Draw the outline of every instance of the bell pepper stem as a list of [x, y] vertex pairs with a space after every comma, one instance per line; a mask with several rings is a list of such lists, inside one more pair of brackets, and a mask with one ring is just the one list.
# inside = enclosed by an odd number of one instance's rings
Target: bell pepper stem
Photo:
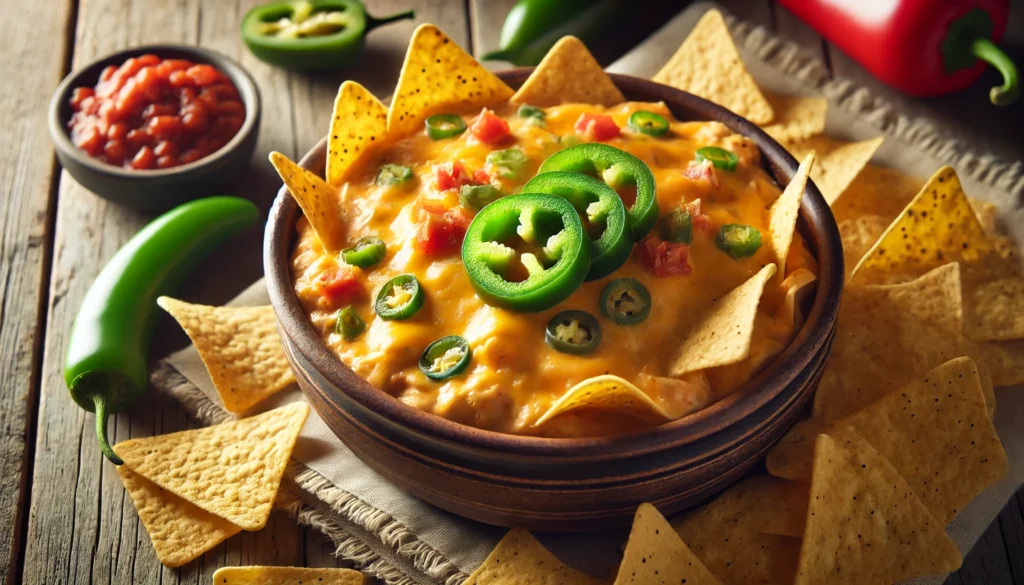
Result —
[[402, 20], [415, 18], [415, 10], [410, 10], [408, 11], [381, 18], [376, 18], [368, 14], [366, 16], [366, 33], [378, 27]]
[[120, 466], [125, 462], [115, 453], [109, 444], [106, 431], [107, 426], [106, 397], [102, 394], [97, 392], [92, 395], [94, 407], [96, 430], [96, 434], [100, 445], [101, 451], [107, 459], [114, 464]]
[[1019, 75], [1015, 65], [1008, 55], [997, 46], [989, 38], [978, 38], [972, 41], [970, 49], [972, 54], [996, 68], [1003, 76], [1003, 86], [993, 87], [990, 91], [990, 99], [993, 104], [1003, 106], [1012, 104], [1019, 96], [1020, 91], [1019, 84]]

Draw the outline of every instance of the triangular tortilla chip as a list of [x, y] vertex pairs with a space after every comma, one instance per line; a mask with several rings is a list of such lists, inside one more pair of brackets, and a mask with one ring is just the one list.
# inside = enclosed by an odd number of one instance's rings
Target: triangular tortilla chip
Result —
[[751, 341], [758, 305], [766, 282], [777, 270], [775, 264], [768, 264], [746, 282], [716, 301], [704, 311], [703, 315], [685, 334], [680, 342], [680, 352], [670, 366], [670, 375], [678, 377], [694, 371], [736, 363], [748, 357], [750, 353]]
[[413, 34], [388, 114], [387, 127], [390, 136], [401, 137], [422, 129], [423, 122], [428, 116], [442, 111], [472, 107], [481, 107], [508, 101], [514, 91], [461, 48], [438, 28], [430, 24], [420, 24]]
[[721, 585], [720, 581], [710, 572], [684, 542], [654, 506], [645, 503], [638, 508], [614, 585], [682, 584], [693, 585]]
[[338, 193], [321, 178], [298, 165], [279, 152], [271, 152], [269, 156], [271, 162], [298, 204], [327, 251], [336, 252], [342, 250], [346, 245], [342, 220], [342, 214]]
[[848, 276], [860, 260], [877, 241], [887, 228], [890, 222], [886, 217], [875, 215], [867, 215], [841, 221], [838, 225], [843, 246], [845, 272]]
[[882, 286], [848, 286], [845, 290], [831, 352], [814, 399], [814, 415], [830, 421], [865, 407], [950, 359], [965, 355], [972, 358], [981, 370], [990, 374], [995, 385], [1006, 385], [1024, 382], [1024, 354], [1016, 347], [967, 340], [963, 334], [962, 304], [959, 266], [952, 262], [908, 283]]
[[265, 525], [294, 445], [309, 411], [306, 403], [295, 403], [253, 417], [205, 428], [125, 441], [115, 446], [115, 450], [131, 470], [181, 498], [246, 530], [259, 530]]
[[1024, 338], [1024, 278], [1003, 278], [986, 282], [978, 282], [969, 287], [965, 287], [965, 334], [970, 338], [978, 340], [1011, 340]]
[[239, 527], [222, 518], [209, 513], [166, 491], [133, 471], [125, 465], [115, 467], [135, 506], [140, 519], [149, 535], [158, 559], [167, 567], [179, 567], [201, 556], [224, 540], [241, 531]]
[[689, 92], [719, 104], [758, 125], [766, 125], [773, 121], [774, 113], [771, 106], [747, 70], [736, 48], [722, 14], [713, 8], [706, 13], [676, 52], [652, 80]]
[[944, 525], [981, 491], [1004, 476], [1007, 469], [1007, 458], [989, 416], [977, 368], [969, 358], [961, 357], [947, 362], [869, 406], [826, 425], [815, 419], [804, 421], [793, 427], [768, 454], [766, 464], [771, 474], [795, 480], [810, 481], [815, 436], [830, 429], [850, 428], [866, 439], [881, 453], [906, 480], [933, 515]]
[[769, 214], [769, 223], [770, 235], [769, 244], [776, 257], [779, 276], [785, 275], [785, 264], [793, 238], [802, 199], [809, 175], [814, 165], [814, 154], [809, 154], [804, 159], [796, 173], [783, 192], [772, 205]]
[[796, 562], [800, 546], [800, 538], [760, 533], [743, 523], [729, 522], [717, 517], [703, 520], [699, 514], [690, 514], [674, 524], [676, 531], [709, 570], [724, 583], [731, 585], [749, 584], [770, 585], [791, 585], [796, 568]]
[[601, 582], [564, 565], [535, 539], [530, 533], [522, 529], [517, 528], [509, 531], [502, 539], [480, 567], [469, 576], [463, 585], [599, 585]]
[[877, 215], [886, 219], [886, 226], [890, 223], [919, 191], [926, 179], [905, 174], [896, 170], [867, 164], [856, 176], [839, 198], [831, 204], [832, 211], [837, 223], [867, 215]]
[[685, 524], [689, 532], [706, 531], [720, 531], [723, 526], [741, 527], [762, 533], [800, 538], [803, 534], [808, 497], [808, 484], [804, 481], [791, 481], [767, 475], [757, 475], [738, 482], [716, 497], [690, 513], [680, 525]]
[[578, 38], [571, 36], [564, 36], [555, 44], [525, 82], [512, 97], [513, 102], [543, 107], [558, 105], [564, 103], [581, 103], [611, 106], [624, 102], [625, 98], [586, 47]]
[[213, 585], [297, 585], [301, 584], [318, 585], [363, 585], [366, 581], [365, 576], [358, 571], [342, 568], [315, 568], [260, 566], [249, 566], [247, 567], [224, 567], [217, 570], [213, 576]]
[[775, 114], [773, 123], [763, 127], [764, 131], [778, 141], [783, 142], [795, 142], [820, 134], [825, 130], [828, 100], [822, 97], [792, 96], [778, 94], [764, 93]]
[[621, 414], [654, 421], [666, 421], [672, 418], [668, 412], [649, 397], [644, 392], [628, 381], [613, 375], [602, 375], [585, 380], [574, 386], [553, 404], [536, 422], [534, 426], [540, 426], [549, 420], [561, 414], [576, 410], [590, 409], [613, 410]]
[[780, 285], [781, 289], [785, 291], [782, 309], [785, 322], [793, 324], [793, 332], [797, 331], [803, 325], [804, 313], [802, 309], [810, 296], [814, 292], [817, 279], [816, 275], [808, 269], [798, 268], [790, 273]]
[[202, 360], [226, 409], [230, 412], [239, 414], [295, 382], [295, 378], [285, 355], [277, 328], [276, 318], [272, 306], [250, 307], [218, 307], [192, 304], [167, 297], [160, 297], [156, 302], [176, 319], [192, 341]]
[[371, 93], [364, 86], [352, 81], [345, 81], [340, 87], [334, 106], [332, 119], [329, 132], [325, 176], [328, 184], [336, 186], [347, 180], [349, 170], [368, 155], [373, 153], [385, 140], [387, 132], [387, 108]]
[[820, 435], [816, 442], [808, 513], [795, 585], [891, 583], [915, 577], [952, 571], [961, 565], [961, 556], [956, 546], [945, 533], [943, 525], [932, 516], [897, 471], [864, 440], [842, 444], [826, 435]]
[[812, 179], [830, 206], [834, 205], [868, 163], [885, 139], [881, 137], [851, 143], [820, 135], [795, 143], [787, 144], [787, 149], [798, 159], [812, 153], [816, 155], [815, 167], [811, 174]]

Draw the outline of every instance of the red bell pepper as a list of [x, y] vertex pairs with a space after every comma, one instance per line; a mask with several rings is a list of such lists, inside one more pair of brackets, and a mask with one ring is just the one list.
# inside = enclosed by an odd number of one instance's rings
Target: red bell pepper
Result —
[[853, 0], [779, 0], [782, 4], [859, 63], [881, 81], [905, 93], [919, 97], [937, 96], [966, 88], [980, 77], [987, 63], [995, 67], [1003, 76], [1003, 84], [990, 90], [990, 99], [996, 105], [1009, 105], [1019, 94], [1018, 73], [1012, 61], [995, 44], [1003, 37], [1009, 12], [1009, 0], [891, 0], [881, 1]]

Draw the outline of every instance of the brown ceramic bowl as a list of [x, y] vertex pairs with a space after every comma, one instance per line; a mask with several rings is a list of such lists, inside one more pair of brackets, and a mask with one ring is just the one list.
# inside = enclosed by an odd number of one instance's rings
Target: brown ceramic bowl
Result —
[[[730, 485], [754, 465], [799, 417], [821, 374], [833, 338], [844, 273], [840, 239], [831, 211], [816, 187], [808, 182], [798, 225], [818, 259], [820, 272], [816, 295], [808, 304], [806, 321], [785, 353], [738, 392], [697, 413], [636, 434], [611, 438], [553, 439], [509, 435], [472, 428], [414, 409], [372, 386], [343, 364], [314, 331], [294, 294], [290, 270], [290, 257], [296, 236], [295, 223], [302, 213], [285, 188], [281, 190], [271, 211], [267, 227], [264, 256], [267, 283], [289, 360], [310, 403], [334, 432], [365, 463], [402, 489], [446, 510], [490, 524], [554, 531], [573, 531], [628, 525], [638, 504], [650, 501], [667, 514], [692, 506]], [[797, 161], [754, 124], [702, 98], [643, 79], [612, 74], [615, 84], [633, 101], [664, 101], [681, 120], [716, 120], [757, 142], [765, 168], [781, 186], [787, 184], [798, 168]], [[305, 156], [301, 164], [319, 174], [324, 170], [326, 147], [323, 141]], [[500, 74], [514, 88], [524, 81], [531, 70], [519, 69]]]

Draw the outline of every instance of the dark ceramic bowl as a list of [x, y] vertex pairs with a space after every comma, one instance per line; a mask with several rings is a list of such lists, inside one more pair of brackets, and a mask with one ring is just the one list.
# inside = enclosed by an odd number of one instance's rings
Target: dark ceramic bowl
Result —
[[[651, 502], [667, 514], [695, 505], [738, 480], [799, 417], [822, 372], [833, 337], [844, 274], [840, 238], [830, 209], [813, 183], [807, 184], [798, 225], [819, 261], [819, 280], [815, 297], [808, 302], [806, 321], [785, 352], [738, 392], [694, 414], [633, 435], [590, 439], [552, 439], [509, 435], [472, 428], [415, 409], [378, 390], [345, 366], [313, 330], [294, 293], [290, 272], [290, 257], [296, 236], [295, 223], [302, 213], [285, 188], [281, 190], [271, 211], [265, 238], [264, 262], [270, 296], [277, 315], [287, 355], [310, 402], [334, 433], [365, 463], [402, 489], [446, 510], [490, 524], [556, 531], [573, 531], [628, 525], [639, 503]], [[761, 149], [764, 168], [783, 186], [797, 171], [797, 161], [755, 125], [714, 104], [690, 94], [638, 78], [612, 74], [612, 78], [629, 100], [664, 101], [680, 120], [719, 120], [737, 133], [751, 137]], [[321, 142], [301, 163], [320, 174], [325, 164], [325, 142]], [[500, 74], [509, 85], [519, 86], [530, 73], [526, 68]]]
[[[64, 78], [54, 93], [49, 104], [48, 125], [59, 162], [77, 182], [98, 195], [125, 206], [149, 212], [163, 211], [187, 201], [216, 193], [235, 184], [238, 175], [247, 169], [256, 145], [261, 111], [260, 94], [252, 77], [235, 61], [215, 51], [183, 45], [151, 45], [118, 52], [96, 60]], [[212, 65], [226, 75], [238, 90], [246, 110], [245, 120], [239, 132], [221, 149], [195, 162], [167, 169], [138, 171], [115, 166], [93, 159], [73, 145], [66, 125], [72, 114], [68, 99], [76, 87], [94, 87], [103, 69], [110, 65], [118, 66], [128, 59], [150, 53], [165, 58], [179, 58]]]

